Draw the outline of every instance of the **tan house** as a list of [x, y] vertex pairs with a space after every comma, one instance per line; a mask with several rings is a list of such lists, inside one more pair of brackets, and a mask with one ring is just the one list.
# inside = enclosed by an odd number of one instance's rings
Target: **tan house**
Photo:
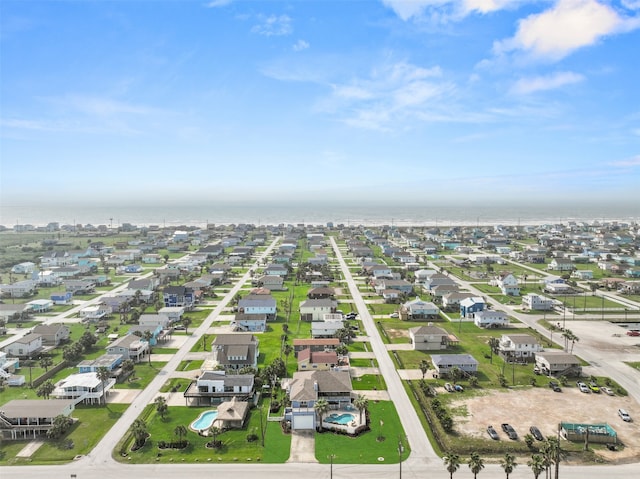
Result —
[[48, 346], [56, 346], [69, 340], [70, 334], [70, 330], [68, 326], [63, 324], [39, 324], [34, 327], [32, 333], [39, 334], [42, 336], [42, 344]]
[[441, 328], [431, 325], [424, 326], [420, 326], [409, 329], [409, 334], [414, 350], [440, 350], [447, 349], [450, 344], [458, 342], [457, 338]]
[[338, 354], [334, 351], [323, 351], [313, 352], [309, 347], [300, 351], [297, 355], [297, 359], [298, 371], [317, 370], [330, 370], [336, 368], [338, 365]]

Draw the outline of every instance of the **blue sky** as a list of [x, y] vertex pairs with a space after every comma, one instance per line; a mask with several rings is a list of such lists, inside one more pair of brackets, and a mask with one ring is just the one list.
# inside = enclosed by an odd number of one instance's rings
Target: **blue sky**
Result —
[[61, 201], [169, 203], [217, 200], [316, 200], [442, 203], [563, 200], [640, 201], [640, 0], [566, 0], [544, 1], [477, 0], [227, 1], [2, 1], [0, 52], [1, 201], [6, 205]]

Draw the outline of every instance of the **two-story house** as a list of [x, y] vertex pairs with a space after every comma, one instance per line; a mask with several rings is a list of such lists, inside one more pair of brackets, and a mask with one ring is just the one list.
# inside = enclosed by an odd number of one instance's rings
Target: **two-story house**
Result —
[[252, 334], [239, 333], [237, 334], [219, 334], [212, 343], [212, 360], [215, 365], [228, 370], [239, 370], [245, 367], [257, 368], [257, 361], [259, 354], [259, 340]]
[[533, 362], [535, 359], [535, 354], [543, 350], [542, 345], [539, 344], [536, 338], [528, 334], [505, 334], [500, 338], [498, 349], [500, 356], [508, 362]]
[[223, 370], [216, 370], [214, 371], [204, 371], [196, 380], [192, 381], [184, 392], [184, 396], [189, 406], [206, 406], [219, 404], [234, 397], [240, 400], [249, 400], [253, 393], [254, 385], [254, 374], [229, 374]]

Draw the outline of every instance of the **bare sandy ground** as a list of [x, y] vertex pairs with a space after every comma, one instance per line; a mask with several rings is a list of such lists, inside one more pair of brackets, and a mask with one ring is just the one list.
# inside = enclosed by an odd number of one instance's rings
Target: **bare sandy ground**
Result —
[[[454, 416], [455, 429], [462, 434], [475, 437], [487, 437], [486, 427], [492, 424], [503, 441], [510, 441], [500, 427], [502, 423], [509, 423], [515, 428], [520, 440], [529, 432], [529, 426], [536, 425], [544, 436], [556, 435], [559, 422], [588, 423], [607, 423], [617, 432], [618, 440], [625, 446], [620, 451], [603, 451], [598, 453], [609, 461], [627, 462], [640, 459], [640, 407], [632, 398], [589, 393], [580, 393], [575, 386], [563, 388], [563, 392], [557, 393], [546, 387], [542, 387], [489, 392], [484, 395], [468, 398], [464, 398], [466, 393], [448, 393], [441, 389], [441, 394], [460, 394], [452, 404], [451, 409], [461, 414]], [[629, 423], [622, 421], [617, 414], [618, 408], [625, 408], [636, 421]]]

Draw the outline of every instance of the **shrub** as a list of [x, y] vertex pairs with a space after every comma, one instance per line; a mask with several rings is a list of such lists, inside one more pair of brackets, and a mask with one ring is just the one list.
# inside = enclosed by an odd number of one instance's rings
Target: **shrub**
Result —
[[254, 442], [258, 440], [258, 438], [257, 434], [251, 433], [246, 436], [247, 442]]

